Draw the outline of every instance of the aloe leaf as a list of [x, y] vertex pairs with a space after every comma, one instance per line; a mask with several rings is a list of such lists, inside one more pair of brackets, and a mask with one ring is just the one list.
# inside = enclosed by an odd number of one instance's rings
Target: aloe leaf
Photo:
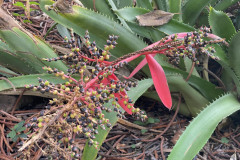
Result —
[[[223, 92], [221, 89], [217, 89], [215, 85], [211, 83], [193, 75], [192, 74], [187, 83], [197, 90], [199, 92], [209, 101], [211, 101], [216, 98], [220, 95], [224, 93]], [[179, 74], [185, 79], [186, 79], [189, 73], [186, 72], [181, 70], [169, 67], [163, 66], [163, 68], [167, 77], [167, 78], [173, 74]], [[179, 77], [179, 81], [181, 81], [184, 79], [180, 79]]]
[[184, 80], [182, 76], [173, 74], [174, 75], [167, 75], [167, 79], [170, 87], [170, 90], [174, 89], [176, 91], [180, 92], [184, 98], [186, 104], [187, 104], [189, 112], [190, 112], [192, 116], [196, 116], [207, 104], [209, 101], [204, 97], [197, 91], [193, 88]]
[[145, 1], [141, 0], [136, 0], [136, 6], [142, 8], [144, 8], [149, 10], [153, 10], [152, 6], [149, 0], [143, 0]]
[[58, 25], [56, 26], [59, 33], [63, 38], [68, 37], [66, 38], [71, 39], [71, 37], [70, 33], [67, 28], [60, 24], [56, 24]]
[[[38, 78], [38, 77], [42, 77], [40, 78], [45, 79], [55, 84], [60, 84], [65, 82], [67, 81], [60, 78], [62, 77], [57, 77], [53, 75], [47, 74], [35, 74], [31, 75], [27, 75], [21, 76], [10, 78], [7, 79], [13, 84], [15, 88], [22, 88], [26, 85], [31, 85], [29, 84], [35, 85], [39, 85]], [[2, 91], [7, 90], [12, 88], [12, 87], [10, 83], [4, 80], [0, 80], [0, 91]]]
[[211, 6], [215, 6], [217, 3], [221, 3], [222, 0], [211, 0], [210, 4]]
[[162, 26], [155, 27], [159, 30], [169, 35], [182, 32], [188, 32], [196, 30], [192, 27], [188, 25], [172, 19], [173, 20], [171, 20], [166, 24], [165, 24]]
[[159, 10], [168, 11], [168, 5], [167, 0], [155, 0], [155, 4], [156, 3]]
[[[146, 79], [138, 82], [138, 86], [136, 88], [132, 88], [128, 93], [128, 96], [134, 101], [136, 101], [149, 87], [153, 85], [152, 79]], [[86, 144], [84, 150], [82, 158], [82, 160], [93, 160], [96, 158], [98, 150], [93, 147], [89, 147], [88, 144]], [[99, 128], [98, 131], [99, 132], [96, 136], [96, 138], [95, 140], [99, 142], [99, 145], [100, 147], [106, 138], [110, 130], [110, 129], [103, 130]], [[115, 112], [108, 113], [104, 112], [105, 118], [106, 118], [110, 120], [110, 122], [112, 125], [113, 126], [115, 125], [118, 119]], [[105, 105], [108, 107], [112, 106], [110, 102]]]
[[4, 67], [0, 65], [0, 74], [7, 77], [18, 76], [18, 74], [12, 71], [7, 68]]
[[215, 34], [222, 38], [226, 38], [226, 41], [229, 41], [231, 38], [236, 32], [235, 28], [231, 20], [224, 12], [215, 10], [214, 8], [210, 7], [209, 19], [209, 23], [214, 34]]
[[92, 39], [96, 41], [97, 45], [101, 48], [103, 48], [106, 43], [108, 36], [114, 34], [119, 36], [118, 42], [117, 40], [118, 45], [111, 53], [116, 56], [119, 57], [123, 55], [123, 54], [130, 53], [143, 48], [147, 45], [135, 35], [121, 25], [106, 17], [93, 11], [77, 6], [73, 6], [73, 12], [71, 13], [57, 13], [53, 11], [48, 11], [45, 9], [45, 5], [52, 5], [54, 1], [46, 0], [41, 0], [40, 2], [40, 6], [43, 11], [47, 14], [54, 20], [59, 23], [69, 28], [72, 28], [75, 32], [81, 36], [85, 36], [85, 31], [88, 30]]
[[125, 0], [113, 0], [113, 1], [116, 5], [116, 6], [118, 9], [123, 8], [129, 6], [133, 6], [133, 1]]
[[231, 94], [228, 94], [221, 97], [215, 101], [207, 107], [195, 118], [193, 120], [181, 136], [177, 143], [174, 147], [167, 160], [184, 159], [193, 159], [195, 156], [201, 149], [206, 143], [221, 120], [232, 114], [240, 109], [240, 105], [237, 99]]
[[19, 55], [16, 54], [15, 51], [10, 48], [4, 43], [1, 40], [0, 43], [0, 64], [5, 67], [12, 70], [12, 71], [17, 72], [24, 74], [42, 73], [42, 69], [37, 68], [38, 64], [36, 67], [35, 65], [36, 61], [30, 62], [29, 60], [25, 59]]
[[238, 32], [238, 33], [234, 35], [234, 36], [231, 40], [229, 48], [229, 62], [231, 63], [229, 63], [231, 67], [232, 67], [238, 78], [240, 77], [240, 63], [239, 65], [240, 57], [240, 32]]
[[[14, 27], [10, 29], [12, 30], [1, 30], [0, 32], [0, 36], [9, 46], [10, 47], [20, 53], [28, 53], [33, 55], [37, 57], [38, 59], [35, 59], [36, 63], [42, 63], [43, 67], [45, 65], [55, 68], [57, 68], [64, 71], [68, 69], [67, 68], [66, 65], [62, 62], [61, 61], [53, 62], [43, 62], [39, 59], [43, 58], [52, 58], [57, 57], [56, 53], [53, 50], [53, 49], [41, 40], [36, 37], [24, 32], [21, 29]], [[41, 72], [41, 69], [39, 69], [39, 72]]]
[[166, 36], [166, 34], [158, 30], [153, 27], [143, 27], [138, 25], [138, 24], [130, 22], [127, 22], [128, 26], [130, 27], [132, 31], [138, 35], [144, 37], [142, 38], [147, 38], [151, 40], [152, 42], [156, 42], [160, 40]]
[[182, 10], [183, 16], [183, 22], [185, 23], [189, 23], [190, 25], [194, 25], [195, 22], [198, 17], [202, 11], [211, 1], [212, 0], [200, 0], [198, 1], [194, 0], [190, 0], [183, 6]]
[[181, 21], [182, 19], [181, 9], [182, 7], [181, 6], [182, 0], [168, 0], [169, 12], [174, 13], [176, 13], [173, 18], [174, 19]]
[[223, 0], [221, 1], [214, 6], [215, 9], [218, 10], [224, 11], [225, 10], [229, 7], [233, 5], [238, 2], [240, 1], [238, 0]]
[[117, 17], [114, 15], [110, 6], [107, 1], [107, 0], [81, 0], [81, 3], [85, 6], [83, 7], [87, 7], [89, 9], [95, 10], [105, 15], [109, 16], [109, 17], [114, 19], [115, 21]]
[[[117, 16], [123, 26], [127, 29], [132, 32], [132, 30], [131, 29], [125, 21], [124, 19], [119, 16]], [[113, 1], [114, 0], [108, 0], [109, 5], [110, 5], [112, 10], [116, 10], [117, 8]]]

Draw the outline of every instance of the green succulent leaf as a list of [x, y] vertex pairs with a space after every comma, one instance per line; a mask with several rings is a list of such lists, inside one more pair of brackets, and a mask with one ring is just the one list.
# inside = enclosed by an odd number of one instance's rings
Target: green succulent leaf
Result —
[[168, 4], [167, 0], [155, 0], [155, 2], [157, 5], [157, 7], [159, 10], [168, 11]]
[[[119, 16], [117, 14], [117, 17], [120, 21], [123, 26], [127, 29], [132, 32], [132, 31], [129, 27], [127, 23], [126, 23], [124, 19], [123, 19]], [[108, 0], [109, 5], [111, 6], [112, 10], [116, 10], [117, 8], [114, 2], [112, 1], [114, 0]]]
[[225, 10], [229, 7], [237, 3], [238, 2], [240, 1], [238, 0], [222, 0], [213, 7], [217, 10], [225, 11], [223, 10]]
[[[0, 66], [0, 74], [7, 77], [18, 76], [18, 74], [2, 66]], [[0, 54], [1, 56], [1, 52]]]
[[[208, 101], [212, 101], [213, 100], [222, 94], [223, 94], [223, 91], [220, 89], [216, 89], [216, 87], [215, 85], [196, 76], [193, 75], [189, 78], [188, 83], [190, 85], [203, 95]], [[182, 79], [179, 78], [179, 81], [185, 81], [186, 77], [187, 79], [188, 74], [187, 72], [177, 69], [169, 67], [163, 66], [163, 68], [167, 77], [167, 79], [169, 74], [171, 78], [172, 76], [172, 74], [179, 74], [183, 77], [184, 79]]]
[[[31, 75], [26, 75], [22, 76], [14, 77], [8, 79], [15, 87], [16, 88], [22, 88], [26, 85], [31, 85], [29, 84], [35, 85], [39, 85], [38, 78], [38, 77], [42, 77], [40, 78], [48, 80], [51, 82], [55, 84], [60, 84], [66, 82], [66, 80], [62, 80], [61, 77], [57, 77], [53, 75], [47, 74], [35, 74]], [[12, 88], [11, 84], [8, 82], [4, 80], [0, 80], [0, 91], [7, 90]]]
[[181, 21], [182, 20], [181, 7], [182, 0], [170, 0], [168, 1], [169, 7], [169, 11], [172, 13], [176, 13], [173, 18], [174, 19]]
[[171, 74], [173, 75], [167, 75], [167, 79], [170, 87], [170, 90], [176, 92], [180, 92], [182, 95], [188, 107], [188, 109], [191, 114], [191, 115], [195, 117], [209, 102], [209, 101], [196, 90], [192, 87], [185, 81], [181, 75]]
[[190, 25], [194, 25], [195, 22], [198, 17], [202, 11], [211, 1], [212, 0], [198, 0], [200, 1], [192, 0], [188, 0], [185, 4], [182, 9], [183, 22], [188, 24], [189, 23]]
[[43, 64], [42, 63], [38, 61], [34, 60], [33, 62], [30, 62], [27, 58], [23, 56], [23, 57], [15, 53], [17, 52], [13, 50], [7, 45], [1, 41], [0, 42], [0, 57], [1, 55], [0, 61], [0, 65], [1, 65], [7, 68], [13, 70], [11, 71], [18, 72], [23, 74], [27, 74], [40, 73], [43, 71], [41, 69], [40, 71], [39, 65]]
[[85, 7], [89, 8], [87, 9], [95, 10], [105, 15], [106, 15], [111, 18], [115, 20], [116, 20], [117, 16], [116, 18], [116, 15], [113, 14], [115, 13], [113, 13], [111, 8], [107, 1], [108, 0], [94, 0], [96, 1], [90, 0], [81, 0], [81, 2], [84, 6]]
[[123, 8], [129, 6], [133, 6], [134, 2], [133, 4], [133, 1], [125, 0], [112, 0], [116, 5], [116, 6], [118, 9]]
[[149, 10], [153, 10], [152, 5], [149, 0], [143, 0], [145, 1], [141, 0], [136, 0], [136, 6], [142, 8], [148, 9]]
[[[134, 88], [131, 89], [128, 93], [129, 97], [134, 101], [136, 101], [149, 87], [153, 85], [153, 83], [152, 79], [146, 79], [138, 82], [138, 87]], [[96, 158], [98, 150], [93, 147], [89, 147], [88, 144], [86, 144], [84, 150], [82, 158], [82, 160], [93, 160]], [[98, 133], [99, 132], [96, 136], [96, 139], [95, 139], [97, 142], [98, 140], [100, 147], [106, 138], [110, 130], [111, 129], [101, 130], [103, 129], [98, 129]], [[110, 112], [112, 113], [104, 113], [105, 117], [105, 118], [109, 119], [109, 120], [113, 127], [114, 125], [118, 119], [115, 112]], [[110, 102], [105, 105], [109, 107], [111, 106], [111, 102]]]
[[[0, 30], [0, 36], [8, 45], [10, 47], [18, 53], [24, 59], [28, 59], [31, 57], [32, 60], [31, 63], [36, 63], [33, 65], [37, 64], [36, 68], [41, 74], [42, 70], [41, 67], [46, 65], [51, 67], [60, 69], [61, 70], [66, 71], [67, 69], [66, 65], [62, 62], [60, 61], [54, 62], [48, 63], [50, 62], [41, 61], [41, 58], [52, 58], [57, 57], [57, 55], [50, 46], [35, 36], [30, 35], [30, 34], [23, 31], [20, 28], [14, 27], [10, 29], [12, 30]], [[21, 53], [26, 53], [24, 54], [20, 54]]]
[[52, 10], [48, 12], [45, 8], [46, 5], [52, 5], [54, 1], [46, 0], [40, 0], [40, 8], [54, 20], [59, 23], [69, 28], [72, 28], [75, 32], [81, 36], [85, 36], [85, 31], [88, 30], [90, 34], [91, 39], [95, 40], [97, 45], [102, 49], [106, 43], [108, 36], [113, 34], [119, 36], [119, 39], [117, 40], [118, 46], [111, 52], [114, 56], [119, 57], [126, 53], [130, 53], [143, 48], [146, 47], [146, 44], [134, 34], [130, 32], [130, 31], [114, 21], [103, 15], [97, 13], [88, 9], [77, 6], [73, 6], [73, 13], [64, 13], [56, 12]]
[[66, 38], [71, 39], [71, 36], [69, 30], [67, 28], [60, 24], [56, 24], [58, 25], [56, 26], [59, 33], [63, 38], [68, 37]]
[[[240, 73], [240, 63], [239, 65], [240, 57], [240, 32], [239, 32], [234, 35], [234, 36], [231, 40], [229, 48], [229, 63], [230, 65], [233, 69], [235, 73], [238, 78], [238, 82], [239, 81]], [[236, 87], [240, 87], [240, 85], [235, 84], [238, 86]]]
[[206, 143], [210, 137], [220, 121], [226, 117], [239, 110], [240, 109], [240, 105], [238, 101], [235, 96], [231, 94], [228, 94], [221, 97], [215, 101], [206, 108], [195, 118], [193, 120], [181, 136], [177, 143], [174, 147], [168, 158], [168, 160], [184, 159], [193, 159], [195, 156], [201, 149]]
[[226, 38], [226, 41], [229, 41], [231, 38], [236, 32], [235, 28], [231, 20], [224, 12], [215, 10], [213, 7], [210, 7], [209, 19], [209, 23], [214, 34], [215, 34], [222, 38]]

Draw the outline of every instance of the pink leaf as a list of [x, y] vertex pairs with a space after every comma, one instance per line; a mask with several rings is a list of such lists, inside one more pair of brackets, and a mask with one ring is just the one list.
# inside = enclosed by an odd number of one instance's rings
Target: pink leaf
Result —
[[172, 103], [171, 95], [169, 89], [166, 78], [165, 74], [162, 67], [160, 65], [152, 56], [153, 55], [146, 55], [146, 57], [150, 70], [155, 87], [158, 94], [161, 100], [165, 106], [169, 109], [171, 109]]
[[[128, 77], [124, 76], [124, 78], [129, 79], [133, 77], [137, 72], [147, 64], [147, 61], [145, 57], [132, 72]], [[154, 56], [157, 54], [152, 55]]]

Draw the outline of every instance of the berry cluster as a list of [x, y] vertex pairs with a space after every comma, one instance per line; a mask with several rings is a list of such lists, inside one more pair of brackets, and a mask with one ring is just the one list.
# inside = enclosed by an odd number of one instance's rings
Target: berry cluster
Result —
[[[206, 38], [208, 36], [208, 32], [210, 32], [210, 29], [205, 27], [204, 28], [202, 27], [198, 32], [196, 31], [187, 33], [187, 35], [183, 37], [182, 44], [180, 44], [184, 46], [180, 47], [173, 47], [169, 46], [169, 49], [166, 54], [168, 57], [170, 62], [174, 64], [178, 64], [180, 60], [180, 57], [187, 57], [197, 64], [200, 64], [198, 57], [202, 55], [206, 55], [206, 56], [210, 57], [215, 60], [219, 60], [219, 58], [213, 55], [216, 52], [214, 48], [210, 46], [209, 47], [207, 46], [208, 44], [217, 43], [219, 42], [214, 40], [212, 40], [208, 41], [203, 39]], [[171, 36], [171, 38], [175, 43], [177, 37], [178, 36], [175, 35]], [[223, 40], [219, 41], [220, 42], [223, 42], [221, 41]]]
[[[47, 92], [57, 96], [57, 98], [53, 98], [46, 107], [46, 111], [42, 111], [27, 123], [27, 128], [31, 133], [28, 140], [20, 150], [25, 149], [29, 158], [31, 148], [35, 146], [35, 144], [39, 145], [44, 143], [48, 145], [43, 148], [45, 154], [50, 154], [50, 152], [55, 151], [57, 155], [66, 159], [76, 158], [77, 160], [80, 156], [80, 150], [75, 142], [80, 137], [84, 137], [88, 140], [88, 144], [98, 149], [98, 143], [95, 139], [99, 128], [104, 129], [111, 128], [111, 124], [104, 114], [106, 112], [116, 112], [117, 116], [121, 118], [124, 117], [122, 108], [138, 119], [143, 121], [148, 117], [138, 108], [133, 108], [133, 102], [128, 96], [126, 92], [130, 90], [130, 88], [138, 86], [136, 82], [126, 81], [121, 81], [114, 75], [114, 71], [128, 63], [122, 62], [113, 66], [105, 60], [109, 59], [110, 54], [109, 50], [114, 48], [116, 44], [117, 36], [110, 36], [103, 50], [98, 49], [95, 42], [91, 43], [89, 41], [89, 35], [87, 31], [86, 33], [84, 41], [84, 47], [79, 47], [73, 37], [71, 40], [65, 39], [67, 47], [71, 47], [71, 52], [65, 55], [54, 58], [42, 59], [49, 62], [60, 60], [62, 60], [68, 64], [69, 68], [66, 72], [60, 71], [56, 68], [46, 67], [42, 68], [48, 73], [62, 78], [62, 79], [67, 81], [63, 84], [54, 84], [46, 80], [39, 78], [39, 86], [27, 85], [26, 87], [35, 91], [39, 91], [43, 94]], [[111, 109], [105, 105], [108, 102], [112, 104]], [[50, 150], [49, 145], [52, 146]], [[33, 137], [39, 137], [36, 139]]]

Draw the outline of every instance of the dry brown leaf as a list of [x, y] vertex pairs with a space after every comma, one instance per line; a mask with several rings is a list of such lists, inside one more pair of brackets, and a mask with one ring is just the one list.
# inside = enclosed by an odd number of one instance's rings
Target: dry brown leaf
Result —
[[141, 15], [136, 16], [136, 17], [138, 21], [140, 26], [160, 26], [167, 23], [171, 20], [174, 15], [175, 14], [167, 12], [160, 10], [155, 10], [153, 11], [152, 11], [148, 13]]

